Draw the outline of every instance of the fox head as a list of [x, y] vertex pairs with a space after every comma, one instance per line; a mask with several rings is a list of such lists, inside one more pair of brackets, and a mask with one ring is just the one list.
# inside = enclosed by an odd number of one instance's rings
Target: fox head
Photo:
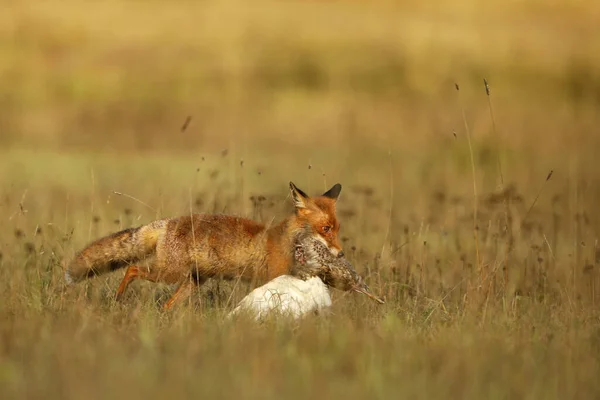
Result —
[[339, 183], [334, 186], [320, 196], [311, 198], [305, 193], [290, 182], [290, 189], [296, 212], [296, 216], [302, 231], [302, 235], [310, 236], [325, 244], [333, 256], [340, 257], [344, 255], [338, 235], [339, 234], [340, 226], [336, 216], [336, 203], [342, 188]]

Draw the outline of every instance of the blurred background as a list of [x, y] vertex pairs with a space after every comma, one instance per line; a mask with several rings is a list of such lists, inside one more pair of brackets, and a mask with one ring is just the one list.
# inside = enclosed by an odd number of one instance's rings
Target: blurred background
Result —
[[[101, 234], [161, 217], [196, 211], [232, 213], [269, 221], [286, 213], [288, 180], [314, 195], [341, 181], [344, 187], [340, 206], [347, 246], [360, 245], [373, 255], [404, 241], [403, 235], [426, 231], [472, 235], [474, 210], [477, 227], [506, 236], [510, 223], [517, 234], [523, 218], [547, 211], [541, 235], [553, 230], [556, 248], [562, 235], [570, 244], [586, 233], [577, 229], [580, 217], [593, 232], [600, 224], [600, 213], [593, 212], [600, 199], [600, 174], [595, 167], [599, 148], [600, 36], [595, 34], [600, 20], [600, 6], [591, 1], [537, 0], [441, 2], [377, 1], [368, 6], [358, 1], [289, 1], [252, 3], [231, 0], [219, 2], [37, 1], [4, 2], [0, 23], [0, 43], [2, 87], [0, 91], [0, 178], [5, 189], [4, 212], [20, 231], [31, 232], [39, 225], [50, 224], [72, 234], [74, 248]], [[514, 221], [472, 208], [497, 194], [516, 197]], [[564, 248], [565, 254], [577, 252], [579, 262], [593, 262], [593, 248]], [[562, 212], [561, 226], [549, 215]], [[468, 239], [457, 254], [475, 243]]]
[[[437, 0], [420, 5], [407, 1], [377, 1], [367, 7], [359, 1], [292, 1], [252, 3], [231, 0], [220, 2], [138, 2], [106, 1], [89, 3], [44, 1], [3, 2], [1, 32], [2, 68], [2, 147], [83, 153], [116, 153], [213, 154], [229, 147], [239, 157], [257, 152], [287, 160], [289, 164], [307, 164], [308, 158], [338, 159], [360, 171], [364, 156], [375, 155], [374, 162], [391, 150], [398, 158], [437, 148], [448, 153], [455, 144], [452, 131], [463, 137], [462, 105], [479, 149], [498, 141], [512, 155], [569, 155], [589, 146], [596, 120], [596, 107], [600, 99], [599, 53], [600, 39], [596, 34], [600, 7], [591, 1], [525, 0], [450, 3]], [[490, 83], [498, 127], [498, 137], [492, 137], [491, 119], [482, 81], [486, 77]], [[458, 100], [454, 84], [460, 83], [462, 102]], [[185, 133], [180, 130], [189, 115], [192, 119]], [[439, 164], [442, 153], [426, 163]]]
[[[595, 167], [599, 146], [600, 65], [599, 6], [593, 1], [537, 0], [442, 2], [377, 1], [368, 6], [358, 1], [291, 1], [247, 3], [235, 0], [218, 2], [40, 1], [4, 2], [0, 23], [0, 43], [2, 87], [0, 91], [0, 177], [5, 191], [3, 211], [19, 231], [34, 232], [36, 226], [50, 224], [74, 241], [63, 250], [68, 253], [96, 236], [119, 228], [192, 211], [233, 213], [267, 221], [285, 214], [268, 208], [290, 207], [286, 200], [288, 180], [314, 195], [340, 181], [344, 186], [340, 206], [347, 246], [362, 245], [371, 256], [405, 242], [405, 235], [439, 232], [439, 245], [453, 228], [457, 236], [472, 235], [474, 211], [476, 226], [495, 236], [520, 233], [523, 220], [545, 212], [538, 230], [559, 251], [561, 237], [565, 238], [564, 254], [578, 254], [578, 263], [594, 262], [594, 248], [571, 247], [600, 226], [600, 214], [594, 211], [600, 199], [600, 174]], [[512, 216], [481, 208], [482, 201], [494, 205], [494, 195], [514, 197]], [[476, 257], [470, 238], [459, 249], [455, 256]]]

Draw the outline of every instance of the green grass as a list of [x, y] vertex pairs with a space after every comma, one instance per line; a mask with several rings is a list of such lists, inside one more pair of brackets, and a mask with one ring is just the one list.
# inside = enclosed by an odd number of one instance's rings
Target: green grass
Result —
[[216, 316], [201, 316], [190, 312], [164, 316], [152, 307], [130, 305], [126, 307], [68, 306], [59, 311], [29, 314], [36, 322], [36, 329], [12, 316], [5, 316], [21, 334], [4, 343], [2, 369], [3, 393], [17, 397], [76, 398], [83, 396], [94, 398], [161, 398], [166, 396], [189, 397], [300, 398], [313, 397], [387, 398], [398, 395], [420, 398], [593, 398], [597, 396], [598, 350], [597, 332], [581, 328], [578, 316], [566, 325], [547, 316], [522, 315], [523, 320], [501, 319], [482, 328], [458, 317], [452, 322], [408, 321], [392, 309], [366, 314], [346, 311], [327, 320], [309, 320], [293, 326], [273, 324], [262, 327], [223, 324]]
[[[159, 308], [172, 291], [170, 287], [143, 282], [133, 284], [122, 304], [112, 300], [122, 272], [106, 275], [65, 290], [60, 263], [91, 239], [124, 227], [139, 225], [160, 216], [184, 214], [191, 208], [199, 212], [225, 207], [229, 212], [267, 220], [284, 216], [291, 208], [286, 199], [286, 184], [262, 175], [271, 190], [260, 191], [261, 183], [250, 184], [242, 199], [240, 182], [255, 172], [242, 170], [236, 182], [222, 175], [211, 182], [212, 170], [227, 170], [231, 155], [216, 155], [211, 168], [197, 172], [194, 158], [179, 158], [158, 175], [169, 160], [156, 156], [131, 159], [106, 155], [88, 157], [80, 154], [30, 153], [22, 150], [3, 156], [3, 171], [16, 171], [2, 178], [6, 188], [2, 208], [7, 227], [0, 236], [1, 327], [0, 368], [2, 395], [12, 397], [78, 398], [82, 396], [131, 398], [179, 396], [304, 398], [308, 396], [364, 398], [400, 395], [418, 398], [458, 397], [477, 398], [564, 398], [597, 396], [599, 325], [596, 265], [599, 253], [590, 219], [574, 218], [567, 201], [539, 201], [520, 228], [538, 186], [507, 194], [514, 226], [503, 234], [504, 208], [502, 200], [481, 196], [480, 233], [481, 266], [476, 264], [467, 184], [466, 197], [457, 198], [453, 191], [431, 192], [425, 204], [416, 204], [423, 193], [407, 199], [396, 185], [389, 220], [389, 180], [384, 175], [360, 187], [348, 171], [339, 205], [346, 253], [374, 290], [388, 299], [382, 307], [359, 295], [334, 292], [334, 306], [328, 315], [295, 323], [272, 321], [261, 327], [242, 321], [227, 323], [222, 318], [250, 288], [242, 283], [232, 294], [233, 284], [211, 280], [189, 306], [167, 313]], [[291, 176], [306, 176], [296, 183], [313, 180], [312, 194], [318, 191], [320, 175], [314, 168]], [[261, 210], [248, 199], [250, 193], [264, 193], [268, 199]], [[154, 210], [126, 197], [113, 195], [113, 189], [133, 194]], [[554, 197], [550, 179], [544, 198]], [[31, 160], [26, 168], [15, 168], [24, 159]], [[514, 248], [506, 254], [510, 236], [514, 238]]]

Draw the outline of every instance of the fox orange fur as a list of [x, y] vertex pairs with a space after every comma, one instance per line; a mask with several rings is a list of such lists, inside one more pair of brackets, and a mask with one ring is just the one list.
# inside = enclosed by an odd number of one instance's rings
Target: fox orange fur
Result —
[[[290, 189], [296, 212], [276, 225], [268, 227], [258, 222], [234, 216], [202, 214], [196, 214], [170, 219], [161, 219], [144, 226], [124, 230], [99, 239], [80, 251], [66, 268], [65, 277], [69, 284], [89, 277], [129, 266], [117, 292], [117, 299], [121, 296], [133, 279], [141, 279], [179, 285], [175, 293], [165, 305], [167, 309], [182, 299], [188, 297], [204, 282], [209, 278], [256, 280], [264, 282], [291, 272], [293, 267], [295, 242], [301, 237], [312, 237], [324, 243], [334, 256], [342, 257], [343, 253], [338, 236], [340, 225], [336, 216], [336, 203], [341, 190], [341, 184], [335, 185], [321, 196], [311, 198], [290, 181]], [[152, 260], [147, 267], [134, 264], [147, 259]]]

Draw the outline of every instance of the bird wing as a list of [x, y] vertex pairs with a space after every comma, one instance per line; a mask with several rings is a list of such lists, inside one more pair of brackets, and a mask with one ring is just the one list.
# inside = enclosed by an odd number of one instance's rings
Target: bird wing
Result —
[[246, 296], [231, 313], [233, 315], [238, 313], [242, 309], [246, 310], [254, 315], [256, 319], [262, 319], [268, 314], [274, 313], [291, 314], [294, 318], [298, 318], [316, 309], [331, 306], [331, 299], [326, 285], [318, 278], [312, 278], [306, 281], [288, 275], [284, 275], [274, 279], [262, 286], [255, 289]]

